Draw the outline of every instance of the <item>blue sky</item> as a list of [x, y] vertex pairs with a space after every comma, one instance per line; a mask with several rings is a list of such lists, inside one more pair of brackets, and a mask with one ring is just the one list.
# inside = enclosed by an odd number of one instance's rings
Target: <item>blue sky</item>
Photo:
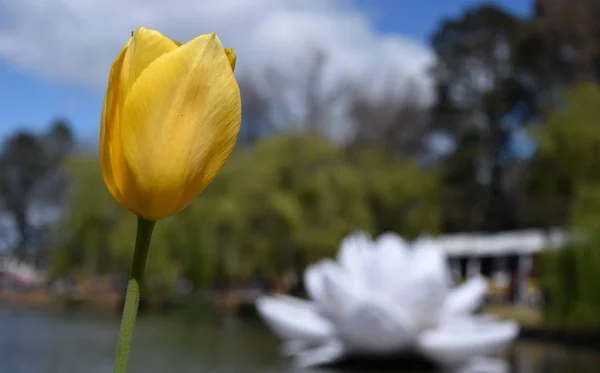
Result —
[[[23, 68], [14, 58], [10, 59], [2, 53], [2, 29], [7, 26], [7, 17], [0, 20], [0, 139], [16, 129], [24, 127], [38, 131], [44, 130], [52, 118], [66, 118], [71, 122], [79, 138], [90, 140], [96, 139], [103, 94], [100, 86], [81, 84], [76, 79], [71, 83], [61, 83], [66, 80], [52, 78], [47, 69], [42, 71], [33, 67]], [[459, 15], [465, 7], [480, 3], [480, 1], [465, 0], [358, 0], [358, 7], [370, 18], [375, 34], [397, 34], [426, 43], [428, 37], [442, 18]], [[518, 14], [525, 15], [530, 12], [531, 0], [506, 0], [495, 2]], [[0, 2], [0, 13], [2, 13], [2, 2]]]

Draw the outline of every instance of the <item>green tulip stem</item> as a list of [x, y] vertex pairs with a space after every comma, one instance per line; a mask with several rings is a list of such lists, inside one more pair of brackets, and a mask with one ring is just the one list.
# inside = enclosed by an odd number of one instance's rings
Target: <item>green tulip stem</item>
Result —
[[121, 322], [116, 354], [115, 367], [115, 373], [125, 373], [127, 372], [131, 343], [137, 315], [140, 297], [140, 288], [142, 281], [152, 234], [155, 222], [138, 217], [138, 222], [134, 253], [125, 299]]

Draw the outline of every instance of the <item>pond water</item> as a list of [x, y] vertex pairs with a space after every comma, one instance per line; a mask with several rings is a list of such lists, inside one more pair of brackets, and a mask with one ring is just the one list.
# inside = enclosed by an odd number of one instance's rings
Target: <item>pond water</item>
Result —
[[[200, 321], [171, 316], [149, 316], [140, 318], [136, 331], [130, 365], [130, 373], [192, 373], [204, 372], [217, 373], [287, 373], [296, 371], [288, 362], [278, 356], [278, 341], [259, 323], [232, 321], [226, 322], [207, 317]], [[111, 373], [119, 324], [117, 318], [79, 313], [21, 310], [0, 308], [0, 373]], [[594, 351], [574, 349], [549, 345], [518, 342], [509, 355], [513, 373], [595, 373], [600, 371], [600, 357]], [[329, 373], [333, 370], [320, 369], [303, 372], [308, 373]], [[366, 370], [359, 373], [375, 373]], [[334, 372], [345, 373], [342, 369]]]

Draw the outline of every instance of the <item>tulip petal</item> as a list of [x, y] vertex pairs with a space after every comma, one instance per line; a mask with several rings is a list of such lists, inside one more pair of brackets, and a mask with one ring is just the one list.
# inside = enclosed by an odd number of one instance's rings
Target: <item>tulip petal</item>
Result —
[[227, 56], [231, 66], [232, 70], [235, 71], [235, 69], [237, 57], [235, 50], [231, 48], [225, 48], [225, 52]]
[[126, 54], [122, 69], [121, 76], [123, 99], [125, 99], [131, 88], [144, 70], [155, 60], [159, 57], [178, 48], [177, 43], [155, 30], [150, 30], [143, 27], [139, 27], [132, 36], [130, 45]]
[[[225, 48], [224, 50], [227, 56], [231, 66], [232, 70], [235, 70], [237, 55], [234, 49], [232, 48]], [[175, 40], [172, 41], [179, 47], [183, 44]]]
[[144, 70], [134, 84], [125, 101], [121, 131], [125, 158], [131, 168], [136, 184], [135, 190], [121, 190], [125, 195], [134, 194], [139, 197], [134, 210], [138, 215], [151, 220], [156, 220], [179, 212], [209, 184], [225, 163], [234, 148], [241, 123], [241, 103], [239, 87], [219, 38], [214, 33], [200, 36], [174, 50], [159, 57]]
[[112, 161], [120, 150], [120, 146], [114, 147], [115, 143], [115, 138], [118, 133], [116, 130], [119, 124], [120, 115], [119, 106], [121, 88], [120, 87], [120, 76], [124, 59], [130, 43], [127, 43], [113, 64], [110, 72], [108, 86], [103, 106], [101, 120], [100, 143], [100, 155], [101, 167], [105, 182], [109, 190], [113, 196], [118, 202], [123, 203], [123, 199], [119, 190], [118, 185], [116, 180], [118, 172], [114, 167], [118, 167], [119, 162]]

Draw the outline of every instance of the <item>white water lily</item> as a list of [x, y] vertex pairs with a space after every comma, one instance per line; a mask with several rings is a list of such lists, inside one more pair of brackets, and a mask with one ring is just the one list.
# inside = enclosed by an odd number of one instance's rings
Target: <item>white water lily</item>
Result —
[[[473, 316], [474, 311], [480, 306], [487, 291], [487, 281], [481, 276], [470, 279], [463, 285], [453, 288], [445, 253], [432, 240], [420, 239], [411, 245], [397, 234], [387, 233], [374, 240], [363, 232], [352, 234], [342, 241], [337, 261], [323, 260], [307, 268], [304, 275], [305, 285], [310, 301], [285, 295], [263, 296], [257, 300], [257, 311], [275, 334], [284, 341], [282, 353], [295, 358], [297, 364], [302, 367], [334, 363], [347, 357], [357, 355], [377, 356], [382, 355], [416, 353], [441, 365], [466, 369], [476, 362], [481, 366], [481, 358], [502, 352], [518, 335], [518, 325], [512, 321], [501, 321], [489, 316]], [[488, 367], [505, 365], [489, 363]]]

